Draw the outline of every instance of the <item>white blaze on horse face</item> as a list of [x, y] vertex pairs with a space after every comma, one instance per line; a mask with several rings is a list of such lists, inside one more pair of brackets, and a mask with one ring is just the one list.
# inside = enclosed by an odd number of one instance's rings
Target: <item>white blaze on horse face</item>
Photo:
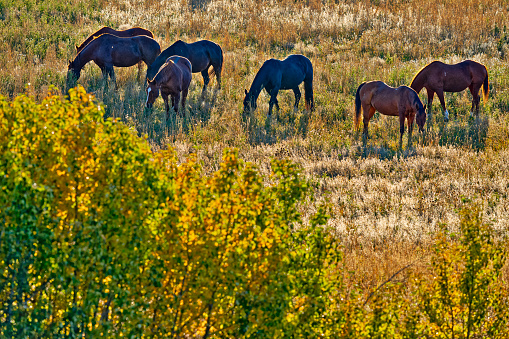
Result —
[[151, 89], [152, 88], [148, 87], [147, 91], [147, 95], [146, 106], [148, 103], [149, 98], [149, 94], [151, 90]]
[[444, 117], [447, 119], [449, 119], [449, 113], [447, 109], [444, 113]]

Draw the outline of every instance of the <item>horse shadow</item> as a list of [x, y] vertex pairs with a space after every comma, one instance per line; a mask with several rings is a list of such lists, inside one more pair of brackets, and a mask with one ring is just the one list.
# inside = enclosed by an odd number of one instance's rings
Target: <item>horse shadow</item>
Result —
[[262, 110], [249, 113], [242, 112], [242, 123], [244, 128], [247, 132], [247, 140], [250, 145], [271, 145], [286, 139], [297, 136], [304, 138], [307, 136], [310, 121], [312, 113], [304, 109], [298, 110], [289, 109], [287, 110], [276, 110], [275, 114], [267, 115]]
[[473, 117], [469, 117], [464, 123], [457, 121], [441, 124], [439, 126], [438, 136], [439, 138], [439, 145], [447, 145], [459, 147], [467, 147], [476, 150], [485, 150], [489, 127], [489, 119], [485, 116]]

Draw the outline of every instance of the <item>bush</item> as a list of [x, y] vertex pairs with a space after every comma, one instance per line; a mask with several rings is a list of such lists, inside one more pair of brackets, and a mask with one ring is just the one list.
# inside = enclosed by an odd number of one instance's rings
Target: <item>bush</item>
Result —
[[143, 336], [164, 337], [287, 337], [293, 333], [314, 338], [340, 325], [336, 298], [342, 286], [336, 270], [340, 255], [337, 243], [322, 226], [328, 219], [326, 205], [319, 206], [308, 224], [304, 224], [298, 211], [299, 202], [312, 195], [312, 187], [301, 175], [298, 166], [286, 161], [273, 161], [270, 185], [265, 184], [254, 166], [239, 160], [236, 151], [226, 151], [220, 169], [211, 176], [204, 176], [200, 167], [192, 158], [180, 166], [171, 151], [153, 153], [145, 140], [139, 138], [123, 124], [102, 118], [103, 107], [81, 88], [69, 90], [68, 98], [50, 94], [39, 105], [27, 96], [19, 96], [11, 103], [0, 97], [0, 271], [0, 336], [5, 337], [139, 337]]

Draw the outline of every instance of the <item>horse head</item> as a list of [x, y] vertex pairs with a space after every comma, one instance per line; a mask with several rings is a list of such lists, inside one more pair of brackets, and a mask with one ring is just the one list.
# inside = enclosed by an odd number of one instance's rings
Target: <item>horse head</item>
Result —
[[148, 80], [148, 84], [147, 89], [146, 88], [147, 94], [146, 107], [150, 109], [158, 96], [159, 96], [159, 88], [156, 84], [156, 80]]
[[427, 115], [426, 114], [426, 105], [422, 106], [424, 105], [417, 103], [416, 106], [417, 111], [416, 118], [416, 122], [419, 128], [419, 132], [424, 132], [424, 126], [426, 122]]
[[70, 61], [69, 59], [68, 67], [67, 80], [69, 81], [74, 80], [72, 81], [77, 81], [80, 77], [81, 69], [77, 68], [75, 65], [74, 61]]
[[245, 91], [245, 97], [243, 101], [244, 109], [244, 113], [246, 114], [251, 112], [255, 110], [257, 106], [256, 105], [256, 101], [253, 95], [251, 95], [246, 89]]

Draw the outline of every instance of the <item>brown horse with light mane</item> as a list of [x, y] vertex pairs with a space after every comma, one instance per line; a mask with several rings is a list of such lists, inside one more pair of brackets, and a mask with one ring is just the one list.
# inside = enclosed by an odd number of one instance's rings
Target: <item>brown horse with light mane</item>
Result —
[[485, 102], [488, 98], [489, 88], [488, 72], [484, 65], [471, 60], [466, 60], [456, 64], [450, 65], [435, 60], [420, 70], [415, 76], [410, 86], [419, 94], [422, 88], [426, 88], [428, 99], [428, 108], [431, 112], [434, 94], [436, 93], [439, 99], [444, 112], [444, 116], [446, 123], [449, 119], [449, 114], [445, 106], [444, 92], [460, 92], [469, 87], [472, 97], [472, 101], [471, 116], [475, 107], [476, 116], [478, 116], [480, 99], [479, 93], [481, 86], [483, 89], [483, 95]]
[[192, 76], [192, 67], [191, 63], [187, 58], [179, 56], [170, 56], [160, 68], [158, 72], [152, 80], [148, 80], [146, 108], [151, 108], [160, 92], [165, 104], [167, 119], [169, 119], [169, 109], [168, 96], [171, 96], [172, 106], [176, 113], [178, 114], [178, 110], [180, 98], [182, 94], [182, 106], [185, 111], [185, 102], [187, 97], [188, 91]]
[[358, 127], [361, 109], [363, 113], [363, 123], [364, 127], [363, 134], [364, 141], [368, 136], [368, 124], [376, 110], [382, 114], [392, 116], [399, 116], [400, 124], [400, 149], [402, 145], [402, 139], [405, 128], [405, 119], [407, 119], [408, 128], [409, 132], [408, 137], [408, 145], [411, 145], [411, 138], [414, 119], [416, 120], [420, 132], [424, 131], [424, 125], [426, 121], [426, 111], [417, 93], [409, 87], [405, 86], [401, 86], [397, 88], [390, 87], [381, 81], [373, 81], [363, 83], [357, 88], [355, 99], [355, 126]]
[[137, 36], [125, 38], [118, 37], [110, 34], [103, 34], [93, 40], [78, 53], [73, 61], [69, 61], [68, 70], [68, 84], [73, 75], [75, 80], [79, 79], [82, 68], [90, 61], [94, 61], [101, 69], [104, 78], [107, 79], [108, 74], [115, 83], [115, 75], [113, 66], [120, 67], [130, 67], [142, 61], [149, 66], [154, 61], [161, 51], [159, 44], [153, 39], [147, 36]]

